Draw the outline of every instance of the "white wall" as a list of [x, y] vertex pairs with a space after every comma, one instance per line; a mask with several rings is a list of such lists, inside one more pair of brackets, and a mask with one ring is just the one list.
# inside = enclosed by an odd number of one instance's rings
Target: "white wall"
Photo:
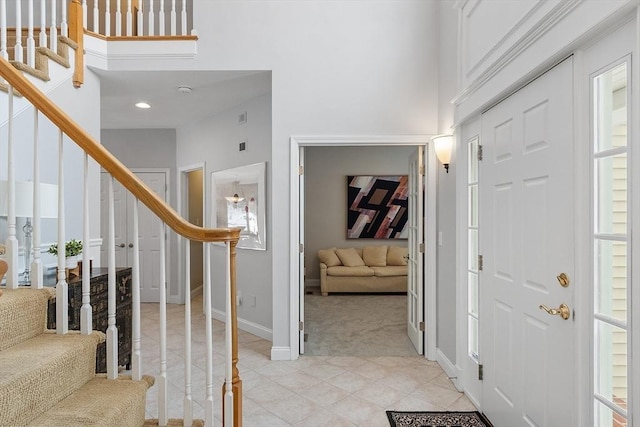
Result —
[[[211, 176], [212, 172], [260, 162], [267, 162], [266, 180], [267, 208], [267, 251], [237, 249], [237, 289], [243, 296], [244, 303], [238, 307], [239, 326], [263, 337], [271, 338], [272, 319], [272, 291], [270, 283], [272, 272], [273, 250], [273, 212], [270, 208], [271, 200], [269, 196], [273, 191], [270, 177], [272, 173], [271, 158], [272, 129], [271, 124], [271, 95], [267, 94], [249, 101], [222, 113], [184, 127], [177, 130], [177, 164], [179, 168], [205, 162], [205, 208], [209, 215], [204, 219], [208, 227], [212, 225], [211, 206]], [[215, 245], [212, 249], [213, 301], [213, 308], [219, 313], [224, 311], [224, 248]], [[243, 112], [247, 112], [247, 123], [238, 124], [238, 116]], [[241, 152], [238, 146], [241, 141], [246, 141], [246, 150]], [[279, 215], [286, 207], [277, 211]], [[251, 302], [255, 298], [255, 307]]]
[[[99, 140], [100, 121], [98, 108], [86, 108], [86, 105], [92, 105], [100, 99], [99, 82], [94, 73], [87, 71], [85, 77], [85, 84], [81, 90], [74, 89], [70, 78], [54, 86], [49, 87], [48, 97], [97, 140]], [[65, 199], [65, 234], [66, 240], [82, 238], [82, 226], [83, 162], [84, 156], [81, 150], [65, 136], [63, 149], [64, 153]], [[15, 119], [13, 132], [17, 137], [14, 144], [16, 169], [15, 174], [16, 180], [33, 180], [33, 127], [34, 119], [33, 108], [27, 107]], [[39, 130], [40, 182], [57, 184], [58, 178], [58, 129], [40, 113], [39, 118]], [[100, 235], [99, 198], [90, 196], [99, 193], [99, 169], [95, 163], [91, 161], [89, 174], [90, 209], [98, 215], [91, 218], [90, 229], [91, 239], [98, 239]], [[57, 220], [49, 219], [42, 221], [42, 250], [46, 252], [47, 246], [57, 240]], [[7, 126], [5, 122], [0, 128], [0, 179], [6, 179], [7, 175], [6, 151], [7, 147]], [[91, 258], [99, 260], [99, 246], [89, 248]], [[18, 219], [18, 239], [22, 248], [22, 231], [23, 219]], [[48, 265], [56, 262], [52, 256], [43, 253], [43, 264]], [[0, 241], [6, 240], [6, 226], [0, 226]], [[0, 98], [6, 99], [7, 94], [1, 94]], [[22, 256], [19, 261], [22, 269]], [[6, 218], [1, 220], [6, 224]]]
[[399, 147], [305, 147], [305, 257], [306, 279], [319, 280], [319, 263], [317, 255], [318, 250], [333, 247], [361, 247], [369, 245], [386, 245], [407, 246], [407, 240], [389, 239], [346, 239], [347, 198], [346, 185], [346, 175], [408, 175], [409, 156], [418, 148], [397, 146]]
[[[456, 364], [456, 265], [454, 261], [456, 257], [456, 171], [459, 165], [453, 152], [448, 174], [438, 161], [437, 219], [437, 229], [442, 235], [442, 244], [437, 247], [437, 335], [436, 339], [438, 349], [452, 364]], [[451, 101], [457, 90], [456, 68], [457, 64], [457, 32], [451, 30], [457, 27], [457, 11], [454, 7], [455, 1], [451, 0], [443, 0], [440, 5], [438, 24], [439, 28], [438, 85], [438, 131], [442, 134], [453, 134], [454, 114], [454, 107]]]
[[290, 343], [289, 214], [285, 208], [289, 202], [289, 139], [292, 135], [363, 134], [432, 134], [437, 132], [437, 2], [417, 0], [398, 1], [394, 0], [337, 2], [312, 0], [303, 2], [255, 1], [200, 1], [194, 4], [194, 26], [198, 31], [198, 55], [194, 67], [204, 69], [267, 69], [273, 72], [273, 140], [270, 169], [270, 185], [268, 216], [272, 219], [269, 245], [273, 255], [271, 276], [262, 277], [264, 287], [272, 289], [273, 347], [280, 353], [274, 357], [283, 357], [295, 343]]

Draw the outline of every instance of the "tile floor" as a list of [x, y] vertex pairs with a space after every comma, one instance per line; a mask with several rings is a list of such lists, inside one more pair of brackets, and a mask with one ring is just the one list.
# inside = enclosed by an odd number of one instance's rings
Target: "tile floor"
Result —
[[[239, 360], [238, 367], [243, 386], [243, 426], [249, 427], [294, 426], [306, 427], [323, 426], [339, 427], [344, 426], [389, 427], [385, 410], [476, 410], [465, 396], [457, 391], [438, 365], [419, 356], [399, 357], [301, 356], [297, 361], [270, 361], [271, 342], [240, 330], [239, 337]], [[169, 418], [182, 418], [182, 401], [184, 394], [184, 305], [167, 305], [167, 376], [169, 395]], [[205, 384], [205, 361], [204, 318], [200, 301], [195, 300], [192, 307], [193, 343], [192, 392], [194, 403], [194, 418], [204, 418]], [[158, 304], [142, 304], [141, 317], [143, 372], [158, 377], [159, 356], [158, 333]], [[214, 409], [216, 425], [220, 425], [221, 387], [224, 380], [224, 324], [214, 320]], [[147, 418], [157, 418], [157, 382], [147, 395]]]

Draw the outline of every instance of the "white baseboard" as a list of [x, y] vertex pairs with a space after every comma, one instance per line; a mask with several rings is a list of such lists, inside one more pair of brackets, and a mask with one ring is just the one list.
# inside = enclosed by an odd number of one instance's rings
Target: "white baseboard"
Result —
[[[252, 334], [269, 341], [272, 341], [272, 330], [264, 327], [256, 323], [240, 318], [238, 318], [238, 328], [244, 331]], [[213, 318], [220, 321], [225, 322], [226, 317], [224, 312], [216, 309], [212, 309], [212, 314]]]
[[271, 360], [276, 361], [290, 361], [291, 359], [291, 349], [290, 347], [280, 346], [273, 346], [271, 350]]
[[191, 299], [193, 299], [203, 293], [203, 285], [201, 285], [191, 290], [190, 295]]
[[458, 372], [455, 366], [444, 354], [439, 348], [435, 351], [437, 352], [436, 361], [441, 367], [456, 387], [459, 390], [458, 383]]

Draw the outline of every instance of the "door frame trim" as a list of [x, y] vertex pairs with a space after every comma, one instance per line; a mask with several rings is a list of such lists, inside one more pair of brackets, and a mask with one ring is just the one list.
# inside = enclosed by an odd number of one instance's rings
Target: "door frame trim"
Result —
[[426, 325], [425, 338], [425, 357], [430, 360], [437, 360], [436, 345], [436, 279], [437, 275], [436, 248], [436, 223], [437, 165], [431, 137], [436, 135], [427, 135], [303, 135], [290, 137], [290, 241], [289, 302], [290, 360], [297, 360], [299, 356], [299, 327], [299, 274], [300, 270], [299, 255], [300, 234], [299, 229], [299, 214], [300, 210], [298, 171], [300, 156], [300, 147], [345, 146], [365, 147], [370, 146], [424, 146], [427, 157], [425, 178], [426, 204], [425, 215], [427, 219], [425, 229], [425, 288], [423, 305]]

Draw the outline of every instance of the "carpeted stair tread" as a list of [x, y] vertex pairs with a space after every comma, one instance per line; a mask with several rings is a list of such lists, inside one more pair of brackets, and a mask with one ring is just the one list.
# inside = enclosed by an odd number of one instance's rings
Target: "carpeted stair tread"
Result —
[[[172, 419], [174, 418], [168, 420], [167, 427], [184, 427], [184, 419]], [[154, 427], [159, 426], [159, 419], [147, 419], [144, 423], [143, 427]], [[194, 419], [190, 427], [204, 427], [204, 421], [200, 419]]]
[[4, 350], [19, 343], [34, 337], [42, 333], [45, 329], [47, 308], [48, 300], [54, 296], [54, 289], [50, 288], [40, 289], [41, 290], [31, 289], [4, 289], [4, 293], [0, 299], [0, 351]]
[[[0, 351], [0, 422], [0, 426], [23, 425], [48, 410], [59, 401], [65, 398], [95, 376], [95, 362], [96, 346], [106, 338], [102, 332], [94, 332], [90, 335], [82, 335], [74, 331], [64, 335], [58, 335], [54, 333], [45, 333]], [[8, 291], [3, 295], [2, 299], [16, 291]], [[46, 308], [41, 311], [46, 314]]]
[[134, 381], [129, 377], [122, 376], [116, 380], [107, 380], [105, 376], [99, 374], [65, 399], [26, 425], [30, 426], [63, 427], [99, 426], [138, 427], [143, 425], [145, 421], [144, 417], [145, 413], [146, 391], [154, 382], [153, 377], [145, 376], [139, 381]]

